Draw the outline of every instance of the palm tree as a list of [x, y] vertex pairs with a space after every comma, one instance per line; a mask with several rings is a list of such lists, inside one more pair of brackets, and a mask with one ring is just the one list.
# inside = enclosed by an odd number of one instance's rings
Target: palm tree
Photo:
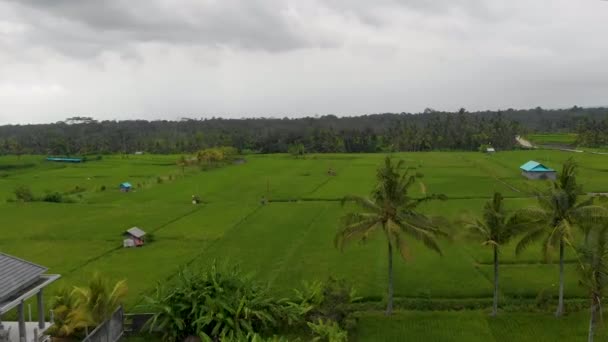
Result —
[[128, 288], [125, 280], [119, 281], [113, 285], [103, 276], [99, 273], [95, 273], [89, 281], [88, 287], [75, 287], [74, 292], [78, 298], [78, 303], [84, 312], [88, 313], [90, 322], [95, 326], [108, 319], [119, 306], [127, 294]]
[[604, 224], [603, 226], [589, 232], [591, 237], [579, 250], [579, 267], [580, 277], [579, 284], [588, 291], [590, 299], [590, 316], [588, 341], [593, 341], [595, 333], [595, 327], [597, 322], [598, 316], [601, 312], [601, 302], [603, 298], [606, 285], [608, 285], [608, 225]]
[[572, 246], [572, 233], [573, 227], [584, 227], [589, 223], [594, 222], [601, 218], [608, 216], [608, 209], [593, 204], [593, 198], [581, 201], [582, 189], [576, 182], [576, 171], [577, 165], [571, 157], [564, 164], [559, 178], [551, 184], [550, 188], [545, 192], [537, 195], [538, 207], [523, 208], [519, 212], [522, 217], [526, 217], [532, 222], [537, 224], [528, 230], [516, 246], [516, 254], [519, 254], [531, 244], [538, 241], [542, 241], [541, 251], [546, 260], [550, 258], [552, 250], [559, 246], [559, 297], [558, 306], [555, 314], [559, 317], [563, 314], [564, 274], [564, 253], [566, 245]]
[[496, 316], [498, 308], [499, 276], [499, 251], [500, 247], [506, 244], [518, 234], [527, 223], [520, 221], [517, 215], [510, 214], [504, 207], [503, 197], [499, 192], [493, 194], [493, 199], [485, 204], [483, 212], [483, 218], [470, 221], [465, 221], [465, 226], [474, 238], [481, 241], [483, 245], [492, 247], [493, 251], [494, 277], [494, 292], [492, 316]]
[[89, 317], [78, 305], [78, 300], [71, 288], [63, 287], [58, 292], [52, 299], [51, 305], [54, 316], [53, 326], [46, 332], [55, 337], [72, 337], [80, 331], [82, 331], [92, 324], [89, 321]]
[[344, 197], [342, 203], [353, 202], [360, 207], [363, 211], [346, 214], [342, 219], [342, 225], [336, 235], [334, 242], [336, 247], [342, 249], [346, 243], [355, 240], [365, 241], [370, 234], [378, 230], [382, 231], [387, 239], [388, 253], [388, 299], [386, 314], [391, 315], [393, 307], [393, 248], [397, 249], [403, 258], [407, 259], [409, 252], [408, 243], [404, 235], [420, 241], [427, 247], [441, 255], [441, 250], [436, 240], [437, 236], [447, 236], [437, 226], [433, 219], [421, 214], [417, 210], [420, 204], [433, 199], [446, 199], [441, 195], [433, 195], [415, 199], [408, 195], [408, 189], [423, 175], [417, 174], [410, 174], [408, 168], [402, 173], [403, 161], [393, 164], [391, 157], [386, 157], [384, 165], [377, 170], [377, 184], [371, 195], [371, 199], [359, 196], [351, 195]]

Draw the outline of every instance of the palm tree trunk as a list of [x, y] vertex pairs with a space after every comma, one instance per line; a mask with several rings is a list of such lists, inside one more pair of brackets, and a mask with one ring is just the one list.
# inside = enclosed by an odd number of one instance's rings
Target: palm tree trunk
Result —
[[559, 254], [559, 273], [560, 271], [559, 280], [559, 289], [558, 306], [555, 314], [557, 318], [563, 315], [564, 309], [564, 301], [563, 303], [564, 295], [564, 242], [563, 237], [560, 239]]
[[388, 243], [388, 301], [386, 311], [386, 315], [390, 315], [392, 314], [393, 306], [393, 263], [392, 246], [390, 240]]
[[588, 340], [589, 342], [593, 342], [594, 338], [596, 321], [597, 310], [597, 306], [594, 299], [592, 299], [591, 307], [591, 311], [589, 327]]
[[498, 247], [494, 245], [494, 251], [493, 249], [494, 255], [494, 291], [493, 306], [493, 310], [491, 316], [495, 316], [497, 315], [498, 305], [498, 281], [499, 283], [498, 273], [499, 266], [498, 259]]

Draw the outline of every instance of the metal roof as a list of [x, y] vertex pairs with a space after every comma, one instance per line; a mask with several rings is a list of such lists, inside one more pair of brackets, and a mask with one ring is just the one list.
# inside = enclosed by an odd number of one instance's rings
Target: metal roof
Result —
[[137, 227], [132, 227], [126, 231], [127, 233], [137, 238], [140, 238], [147, 234], [144, 231]]
[[19, 291], [35, 283], [48, 269], [44, 267], [0, 252], [0, 302], [14, 295]]
[[528, 172], [554, 172], [556, 171], [543, 165], [535, 161], [529, 161], [519, 167], [521, 169]]
[[60, 157], [47, 157], [46, 160], [48, 161], [67, 162], [79, 163], [83, 161], [83, 159], [82, 158], [78, 158]]

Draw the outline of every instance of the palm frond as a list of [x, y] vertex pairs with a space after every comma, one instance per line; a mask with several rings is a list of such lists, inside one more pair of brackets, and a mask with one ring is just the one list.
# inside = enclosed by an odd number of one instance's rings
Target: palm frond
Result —
[[376, 217], [364, 220], [358, 222], [354, 222], [348, 225], [343, 226], [335, 236], [334, 241], [334, 246], [339, 249], [342, 250], [345, 244], [353, 240], [357, 239], [361, 239], [365, 240], [370, 233], [380, 225], [380, 219]]
[[356, 195], [347, 195], [342, 198], [341, 203], [344, 206], [347, 202], [351, 202], [357, 205], [363, 209], [366, 210], [373, 212], [378, 212], [380, 209], [378, 205], [371, 200], [365, 197]]
[[520, 254], [532, 244], [539, 241], [539, 240], [543, 239], [544, 235], [548, 233], [548, 229], [543, 225], [537, 226], [526, 233], [518, 243], [517, 243], [515, 251], [516, 255]]
[[436, 252], [440, 255], [444, 255], [443, 254], [435, 238], [438, 234], [440, 232], [439, 229], [429, 229], [429, 227], [423, 227], [417, 226], [409, 222], [402, 220], [404, 221], [395, 221], [394, 224], [398, 226], [401, 230], [404, 233], [423, 243], [426, 247]]

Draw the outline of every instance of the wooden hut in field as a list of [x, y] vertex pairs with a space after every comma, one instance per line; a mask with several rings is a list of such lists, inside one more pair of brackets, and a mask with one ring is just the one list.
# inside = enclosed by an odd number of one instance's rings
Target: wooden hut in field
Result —
[[125, 238], [123, 241], [123, 247], [127, 248], [130, 247], [139, 247], [144, 245], [145, 241], [145, 237], [146, 233], [141, 229], [137, 227], [132, 227], [123, 234]]
[[551, 180], [555, 180], [557, 175], [555, 170], [545, 166], [535, 161], [529, 161], [526, 163], [519, 167], [522, 171], [522, 175], [527, 178], [535, 180], [542, 179], [546, 180], [547, 179]]

